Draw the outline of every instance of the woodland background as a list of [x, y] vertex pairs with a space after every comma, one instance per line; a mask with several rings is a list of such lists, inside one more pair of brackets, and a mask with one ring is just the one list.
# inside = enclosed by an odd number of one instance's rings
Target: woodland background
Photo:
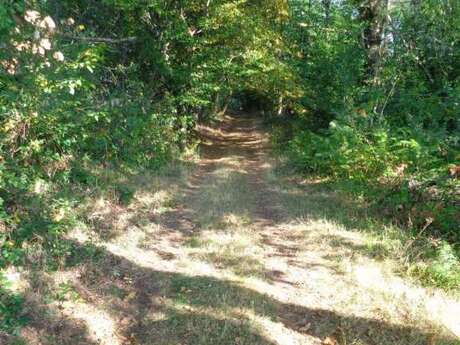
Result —
[[[71, 211], [84, 195], [101, 184], [99, 173], [105, 169], [120, 169], [128, 173], [160, 168], [197, 147], [198, 139], [194, 130], [197, 123], [213, 121], [223, 109], [244, 110], [262, 115], [271, 129], [274, 147], [289, 171], [325, 179], [332, 187], [362, 201], [369, 211], [399, 226], [407, 244], [407, 257], [415, 263], [411, 272], [428, 284], [454, 289], [460, 287], [459, 245], [460, 241], [460, 113], [460, 2], [456, 0], [320, 0], [2, 0], [0, 10], [0, 266], [42, 265], [53, 268], [72, 258], [72, 246], [60, 239], [79, 217]], [[18, 324], [12, 315], [21, 305], [20, 297], [9, 294], [2, 287], [0, 328], [10, 330]], [[107, 185], [122, 203], [132, 192], [122, 183]]]

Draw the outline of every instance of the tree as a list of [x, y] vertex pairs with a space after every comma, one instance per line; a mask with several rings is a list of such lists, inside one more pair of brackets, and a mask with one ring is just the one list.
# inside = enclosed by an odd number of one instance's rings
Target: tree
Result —
[[368, 80], [372, 80], [374, 83], [378, 81], [378, 76], [381, 65], [381, 60], [384, 53], [385, 45], [385, 31], [388, 20], [388, 12], [389, 0], [364, 0], [360, 2], [358, 7], [360, 20], [364, 23], [364, 29], [362, 35], [362, 42], [367, 52], [367, 65], [366, 67]]

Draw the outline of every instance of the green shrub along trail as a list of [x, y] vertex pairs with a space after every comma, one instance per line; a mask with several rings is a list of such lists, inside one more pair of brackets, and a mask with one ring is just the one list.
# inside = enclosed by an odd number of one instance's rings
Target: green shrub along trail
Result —
[[[460, 1], [454, 0], [5, 0], [0, 3], [0, 344], [372, 344], [373, 331], [379, 344], [454, 344], [459, 335], [460, 324], [450, 321], [440, 306], [458, 306], [460, 279]], [[383, 305], [410, 305], [415, 295], [421, 301], [419, 310], [407, 308], [407, 319]], [[330, 298], [333, 280], [341, 290], [332, 307], [314, 301]], [[388, 295], [368, 284], [372, 277], [391, 287]], [[377, 320], [385, 320], [382, 334]], [[50, 326], [39, 323], [39, 314]], [[366, 302], [375, 309], [364, 311]], [[141, 314], [129, 309], [130, 302]]]

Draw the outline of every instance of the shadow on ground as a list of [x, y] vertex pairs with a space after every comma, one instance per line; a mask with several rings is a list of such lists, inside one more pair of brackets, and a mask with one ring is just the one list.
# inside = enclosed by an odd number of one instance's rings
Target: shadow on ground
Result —
[[[309, 308], [298, 304], [288, 304], [232, 281], [204, 275], [189, 275], [155, 267], [143, 267], [102, 247], [90, 250], [76, 242], [66, 241], [72, 250], [64, 267], [73, 266], [72, 287], [81, 303], [93, 306], [109, 314], [114, 324], [114, 337], [120, 340], [121, 345], [151, 344], [162, 345], [215, 345], [269, 345], [282, 343], [271, 330], [272, 325], [279, 325], [318, 344], [331, 336], [340, 345], [352, 344], [369, 345], [379, 344], [410, 345], [427, 344], [430, 334], [411, 325], [396, 325], [381, 319], [370, 319], [352, 315], [342, 315], [326, 309]], [[159, 227], [161, 231], [147, 234], [148, 240], [143, 245], [165, 261], [174, 261], [176, 255], [156, 245], [161, 241], [168, 241], [175, 249], [187, 245], [209, 228], [227, 233], [233, 224], [227, 222], [230, 216], [251, 229], [271, 228], [273, 233], [260, 233], [260, 245], [273, 248], [275, 253], [293, 266], [308, 268], [320, 263], [299, 262], [295, 254], [299, 249], [297, 243], [304, 238], [288, 237], [280, 227], [299, 220], [326, 221], [337, 224], [345, 229], [368, 228], [361, 220], [366, 210], [355, 202], [341, 199], [325, 186], [316, 184], [302, 185], [280, 183], [266, 178], [271, 169], [266, 161], [268, 145], [266, 138], [258, 134], [259, 128], [252, 118], [231, 117], [218, 129], [203, 129], [202, 159], [192, 168], [193, 172], [187, 181], [182, 181], [179, 173], [173, 173], [164, 185], [151, 185], [151, 179], [141, 180], [135, 174], [118, 182], [121, 186], [114, 193], [119, 202], [95, 219], [86, 219], [90, 226], [96, 229], [101, 241], [117, 240], [130, 228]], [[100, 344], [93, 331], [99, 324], [90, 324], [61, 315], [58, 305], [34, 301], [33, 296], [26, 296], [26, 314], [33, 320], [24, 330], [27, 339], [37, 339], [36, 344], [51, 345]], [[132, 207], [133, 196], [143, 191], [160, 192], [168, 184], [174, 186], [175, 198], [161, 204], [163, 212], [152, 212], [152, 203], [144, 207]], [[324, 238], [330, 245], [376, 257], [368, 248], [338, 236]], [[287, 283], [282, 271], [254, 266], [267, 281]], [[220, 263], [229, 269], [243, 259], [237, 256], [232, 260]], [[455, 339], [437, 339], [440, 344], [455, 344]], [[246, 270], [243, 274], [256, 274], [253, 270]], [[265, 326], [257, 324], [262, 319]], [[213, 262], [220, 259], [210, 257]]]
[[[293, 304], [287, 304], [231, 281], [222, 280], [207, 276], [190, 276], [174, 272], [165, 272], [139, 266], [124, 258], [102, 250], [98, 260], [87, 262], [79, 267], [79, 278], [73, 282], [75, 291], [83, 302], [96, 305], [110, 314], [114, 319], [117, 336], [122, 340], [122, 344], [186, 344], [259, 345], [278, 344], [276, 340], [271, 338], [270, 330], [255, 327], [251, 315], [269, 320], [269, 322], [278, 323], [291, 330], [311, 337], [313, 344], [332, 336], [341, 344], [426, 344], [430, 335], [414, 327], [391, 324], [383, 320], [368, 319], [350, 315], [341, 315], [328, 310], [309, 308]], [[69, 319], [52, 319], [53, 310], [31, 304], [27, 306], [29, 314], [39, 313], [41, 322], [34, 322], [27, 327], [26, 332], [40, 337], [41, 344], [98, 344], [97, 340], [91, 338], [89, 332], [82, 323]], [[438, 339], [442, 344], [454, 343], [452, 339]]]

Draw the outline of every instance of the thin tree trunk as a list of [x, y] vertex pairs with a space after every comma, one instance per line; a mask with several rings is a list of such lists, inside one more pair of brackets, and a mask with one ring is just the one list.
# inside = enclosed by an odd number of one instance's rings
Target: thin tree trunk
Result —
[[326, 25], [329, 25], [330, 21], [330, 16], [331, 4], [331, 0], [322, 0], [323, 6], [324, 6], [325, 14], [325, 19]]

